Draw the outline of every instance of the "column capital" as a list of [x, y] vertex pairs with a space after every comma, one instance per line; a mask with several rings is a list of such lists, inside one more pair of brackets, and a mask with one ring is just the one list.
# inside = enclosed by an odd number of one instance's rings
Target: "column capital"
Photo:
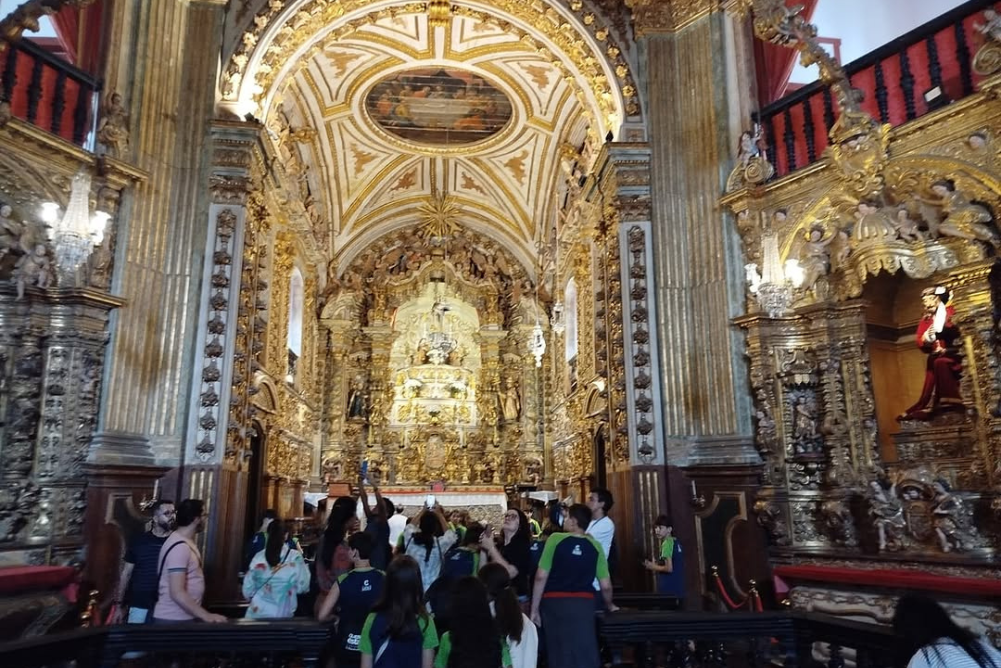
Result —
[[733, 0], [723, 1], [715, 0], [626, 0], [626, 6], [632, 10], [635, 35], [639, 38], [674, 33], [720, 9], [723, 5], [732, 4]]

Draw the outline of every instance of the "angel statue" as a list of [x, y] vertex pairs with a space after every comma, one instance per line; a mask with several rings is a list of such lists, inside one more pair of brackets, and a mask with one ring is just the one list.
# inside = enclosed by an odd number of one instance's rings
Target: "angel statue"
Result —
[[1001, 243], [998, 236], [988, 225], [993, 219], [992, 215], [985, 207], [971, 202], [965, 194], [957, 190], [952, 182], [943, 180], [932, 183], [931, 190], [940, 199], [945, 218], [938, 224], [938, 231], [941, 235], [981, 241], [998, 248]]
[[112, 91], [103, 110], [103, 114], [97, 129], [97, 138], [107, 149], [112, 156], [121, 157], [128, 146], [130, 133], [128, 113], [122, 103], [122, 98], [120, 94]]
[[[890, 549], [896, 550], [901, 547], [902, 533], [906, 526], [902, 505], [896, 491], [896, 484], [883, 479], [878, 479], [870, 482], [868, 492], [870, 510], [878, 535], [880, 552]], [[889, 482], [889, 487], [885, 486]]]
[[982, 24], [976, 22], [972, 25], [976, 31], [984, 35], [993, 42], [1001, 42], [1001, 16], [993, 9], [984, 9], [983, 16], [986, 22]]
[[51, 285], [54, 278], [52, 263], [46, 246], [42, 244], [36, 244], [32, 250], [21, 257], [16, 264], [14, 272], [14, 278], [17, 294], [17, 300], [22, 300], [25, 295], [27, 285], [34, 285], [42, 289], [47, 288]]
[[942, 479], [936, 479], [932, 486], [935, 493], [934, 502], [934, 507], [932, 511], [934, 529], [943, 552], [950, 552], [954, 549], [962, 551], [964, 547], [961, 531], [961, 524], [963, 520], [963, 511], [962, 500], [953, 494], [950, 484]]
[[830, 269], [830, 247], [833, 241], [837, 238], [837, 234], [832, 234], [824, 239], [824, 228], [818, 224], [814, 224], [806, 234], [806, 239], [801, 246], [799, 254], [800, 265], [804, 272], [803, 289], [808, 290], [812, 289], [820, 278], [828, 273]]

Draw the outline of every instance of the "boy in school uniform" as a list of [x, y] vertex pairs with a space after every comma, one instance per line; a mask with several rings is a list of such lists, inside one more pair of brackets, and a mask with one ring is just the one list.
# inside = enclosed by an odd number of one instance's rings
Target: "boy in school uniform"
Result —
[[385, 575], [382, 571], [372, 567], [370, 559], [375, 547], [375, 538], [370, 533], [358, 532], [349, 537], [348, 544], [353, 564], [353, 569], [341, 575], [333, 585], [317, 617], [321, 622], [330, 620], [336, 608], [339, 619], [334, 637], [333, 654], [337, 668], [348, 668], [360, 666], [361, 658], [359, 647], [362, 631], [366, 618], [382, 592]]
[[533, 622], [543, 627], [549, 668], [600, 668], [600, 662], [597, 639], [595, 631], [593, 581], [597, 578], [606, 609], [611, 612], [618, 610], [612, 600], [612, 588], [606, 557], [601, 545], [585, 532], [591, 520], [591, 510], [583, 504], [573, 504], [568, 510], [563, 527], [567, 533], [554, 533], [545, 543], [536, 574], [532, 597], [531, 618]]
[[681, 544], [673, 535], [673, 528], [670, 518], [662, 514], [655, 521], [655, 535], [661, 541], [657, 560], [644, 560], [644, 567], [655, 573], [657, 580], [657, 593], [675, 596], [681, 601], [684, 596], [684, 573], [683, 554]]

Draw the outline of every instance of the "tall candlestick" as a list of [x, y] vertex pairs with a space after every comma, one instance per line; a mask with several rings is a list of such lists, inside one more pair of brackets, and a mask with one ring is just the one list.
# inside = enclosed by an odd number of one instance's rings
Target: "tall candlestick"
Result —
[[159, 479], [157, 479], [154, 483], [153, 493], [152, 496], [154, 500], [158, 500], [158, 495]]
[[697, 496], [696, 482], [693, 479], [691, 482], [691, 486], [692, 496], [693, 498]]

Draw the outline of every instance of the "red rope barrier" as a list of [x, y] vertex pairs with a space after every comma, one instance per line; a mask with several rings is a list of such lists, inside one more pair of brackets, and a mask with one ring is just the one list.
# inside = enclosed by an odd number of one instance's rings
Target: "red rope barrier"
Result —
[[717, 587], [724, 600], [730, 608], [735, 610], [741, 608], [748, 602], [749, 598], [745, 598], [745, 600], [738, 604], [733, 601], [729, 596], [715, 567], [713, 570], [713, 574], [716, 581]]

